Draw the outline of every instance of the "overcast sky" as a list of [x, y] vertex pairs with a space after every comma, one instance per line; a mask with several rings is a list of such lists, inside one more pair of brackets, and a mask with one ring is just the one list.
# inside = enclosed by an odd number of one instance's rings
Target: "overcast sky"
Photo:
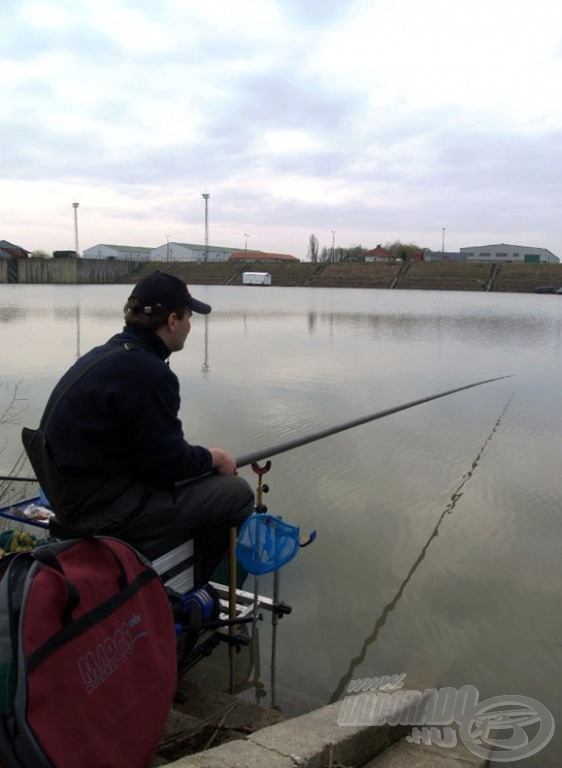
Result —
[[311, 232], [322, 246], [343, 246], [361, 245], [368, 248], [396, 240], [440, 250], [445, 235], [445, 250], [499, 242], [546, 247], [562, 258], [561, 170], [562, 166], [562, 3], [554, 0], [205, 0], [0, 0], [0, 184], [1, 196], [0, 237], [30, 250], [74, 249], [74, 201], [78, 202], [79, 250], [101, 243], [154, 246], [170, 241], [205, 243], [203, 192], [209, 193], [209, 243], [219, 246], [248, 247], [305, 257]]

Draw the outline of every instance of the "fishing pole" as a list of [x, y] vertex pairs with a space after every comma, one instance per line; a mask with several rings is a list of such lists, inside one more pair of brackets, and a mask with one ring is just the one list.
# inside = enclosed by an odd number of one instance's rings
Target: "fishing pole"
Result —
[[407, 403], [396, 406], [334, 426], [323, 429], [308, 435], [281, 443], [272, 447], [244, 455], [236, 459], [236, 466], [240, 468], [294, 449], [366, 423], [380, 419], [398, 412], [403, 411], [434, 400], [489, 383], [512, 377], [514, 375], [506, 375], [484, 380], [466, 385], [440, 393], [424, 397]]
[[[273, 456], [283, 453], [324, 438], [356, 427], [417, 406], [431, 401], [486, 384], [512, 377], [514, 375], [505, 375], [476, 382], [436, 394], [427, 396], [410, 402], [393, 407], [334, 426], [323, 429], [311, 434], [275, 445], [271, 447], [240, 456], [236, 460], [236, 466], [240, 468]], [[36, 478], [31, 478], [4, 476], [0, 476], [0, 481], [11, 481], [36, 482]], [[200, 479], [200, 476], [175, 483], [177, 488]]]

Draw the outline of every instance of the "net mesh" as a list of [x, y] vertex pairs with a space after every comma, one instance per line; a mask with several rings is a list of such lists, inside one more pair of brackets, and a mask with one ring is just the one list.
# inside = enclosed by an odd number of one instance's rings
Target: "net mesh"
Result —
[[299, 528], [284, 521], [280, 518], [266, 513], [256, 513], [247, 518], [240, 530], [238, 535], [236, 553], [238, 562], [250, 573], [254, 575], [261, 575], [278, 569], [294, 557], [299, 549]]

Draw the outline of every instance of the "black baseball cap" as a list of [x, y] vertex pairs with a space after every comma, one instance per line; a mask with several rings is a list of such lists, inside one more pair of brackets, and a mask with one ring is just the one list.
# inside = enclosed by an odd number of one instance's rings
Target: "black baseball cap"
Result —
[[170, 312], [184, 306], [194, 312], [201, 314], [207, 314], [211, 312], [211, 306], [196, 299], [191, 295], [186, 284], [179, 278], [171, 274], [160, 271], [156, 271], [141, 279], [134, 288], [129, 298], [135, 298], [141, 303], [140, 311], [146, 314], [150, 314]]

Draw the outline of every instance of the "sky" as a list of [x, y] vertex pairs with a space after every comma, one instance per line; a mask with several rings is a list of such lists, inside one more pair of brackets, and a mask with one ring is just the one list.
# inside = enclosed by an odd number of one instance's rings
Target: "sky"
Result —
[[545, 247], [562, 258], [562, 3], [552, 0], [191, 0], [2, 0], [0, 11], [0, 237], [31, 251], [75, 248], [74, 205], [77, 201], [79, 252], [100, 243], [155, 247], [168, 242], [205, 243], [205, 206], [202, 194], [208, 194], [208, 243], [307, 257], [310, 234], [316, 235], [320, 248], [384, 245], [398, 240], [437, 250], [500, 243]]

